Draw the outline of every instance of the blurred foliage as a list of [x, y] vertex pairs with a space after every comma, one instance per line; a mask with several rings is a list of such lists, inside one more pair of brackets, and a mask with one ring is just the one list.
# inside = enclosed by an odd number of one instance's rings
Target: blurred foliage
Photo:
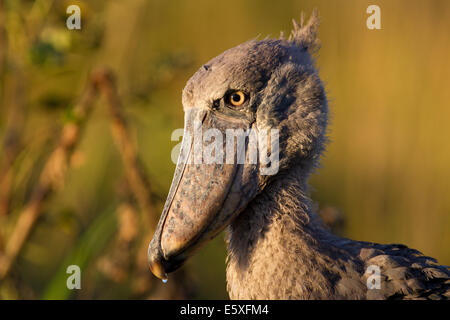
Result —
[[[435, 257], [443, 264], [450, 264], [450, 187], [450, 150], [446, 139], [450, 136], [449, 118], [450, 84], [450, 2], [446, 0], [376, 0], [381, 9], [382, 30], [369, 30], [365, 27], [366, 7], [374, 1], [356, 0], [339, 1], [287, 0], [280, 1], [234, 0], [223, 2], [177, 0], [173, 1], [151, 0], [105, 1], [0, 0], [0, 136], [3, 142], [0, 158], [12, 159], [10, 201], [6, 218], [0, 215], [0, 252], [30, 194], [49, 153], [59, 138], [62, 125], [74, 120], [71, 110], [79, 98], [90, 71], [97, 66], [109, 66], [114, 70], [130, 127], [152, 186], [152, 197], [158, 212], [162, 208], [175, 165], [170, 161], [171, 149], [177, 143], [170, 141], [171, 131], [183, 126], [181, 91], [186, 81], [201, 64], [225, 50], [254, 37], [278, 36], [281, 29], [289, 33], [292, 18], [317, 7], [322, 17], [320, 33], [322, 48], [317, 58], [320, 74], [326, 85], [332, 114], [329, 147], [322, 162], [323, 167], [313, 178], [313, 198], [328, 213], [338, 208], [345, 220], [339, 230], [344, 236], [368, 241], [405, 243]], [[128, 266], [131, 276], [114, 280], [115, 268], [108, 257], [126, 259], [114, 253], [118, 247], [133, 251], [139, 250], [134, 240], [124, 247], [118, 236], [120, 228], [120, 204], [124, 202], [136, 207], [125, 184], [123, 167], [109, 130], [109, 118], [103, 100], [99, 100], [85, 126], [82, 138], [71, 159], [72, 165], [62, 186], [45, 202], [43, 213], [7, 279], [0, 283], [0, 298], [132, 298], [165, 297], [154, 293], [165, 289], [161, 283], [148, 288], [137, 280], [139, 272]], [[196, 298], [225, 298], [225, 252], [223, 236], [219, 236], [188, 262], [185, 269]], [[65, 268], [71, 264], [79, 264], [83, 270], [82, 290], [73, 293], [65, 288]], [[66, 30], [66, 7], [71, 4], [79, 4], [82, 11], [82, 30]]]

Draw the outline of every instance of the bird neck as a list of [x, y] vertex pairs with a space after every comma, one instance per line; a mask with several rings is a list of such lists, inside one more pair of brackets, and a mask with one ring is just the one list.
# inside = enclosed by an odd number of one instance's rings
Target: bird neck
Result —
[[[281, 281], [289, 274], [289, 263], [296, 263], [291, 259], [295, 251], [295, 260], [304, 261], [314, 261], [314, 255], [319, 255], [320, 238], [327, 236], [327, 232], [321, 227], [321, 223], [312, 210], [312, 203], [307, 194], [307, 184], [301, 172], [292, 172], [277, 178], [260, 194], [246, 208], [233, 222], [228, 229], [227, 247], [228, 251], [227, 280], [229, 293], [231, 298], [248, 299], [269, 298], [271, 293], [267, 291], [276, 280]], [[300, 263], [306, 268], [309, 263]], [[259, 285], [262, 290], [257, 290]], [[271, 297], [276, 298], [276, 293]], [[305, 269], [305, 273], [309, 272]]]

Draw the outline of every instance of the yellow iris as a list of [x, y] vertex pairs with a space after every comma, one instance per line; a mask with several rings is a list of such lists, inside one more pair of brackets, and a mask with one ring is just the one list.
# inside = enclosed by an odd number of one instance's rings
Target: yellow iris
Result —
[[229, 103], [234, 106], [239, 106], [243, 104], [245, 102], [246, 98], [245, 94], [243, 92], [239, 91], [234, 91], [236, 92], [232, 92], [229, 96]]

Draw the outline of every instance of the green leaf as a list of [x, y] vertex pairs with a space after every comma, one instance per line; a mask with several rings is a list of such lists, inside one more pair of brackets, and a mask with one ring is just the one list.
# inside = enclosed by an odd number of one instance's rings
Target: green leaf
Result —
[[107, 244], [114, 234], [117, 228], [117, 222], [115, 213], [115, 206], [106, 210], [96, 218], [81, 237], [71, 252], [67, 256], [54, 276], [50, 281], [42, 296], [42, 299], [51, 300], [58, 300], [69, 299], [75, 290], [68, 290], [66, 283], [69, 274], [65, 273], [69, 265], [76, 265], [80, 267], [81, 271], [81, 290], [85, 284], [83, 281], [83, 270], [94, 257], [98, 255]]

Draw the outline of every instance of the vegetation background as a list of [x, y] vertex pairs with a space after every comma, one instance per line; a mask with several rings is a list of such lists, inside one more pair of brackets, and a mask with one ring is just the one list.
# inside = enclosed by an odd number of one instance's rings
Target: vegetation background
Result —
[[[0, 158], [0, 272], [8, 257], [8, 244], [13, 252], [12, 234], [23, 241], [8, 272], [0, 273], [0, 299], [173, 298], [227, 298], [225, 283], [225, 250], [222, 236], [218, 237], [197, 254], [165, 285], [152, 278], [145, 262], [145, 247], [153, 233], [152, 223], [141, 224], [146, 218], [157, 219], [170, 185], [174, 167], [170, 157], [176, 142], [170, 140], [171, 131], [183, 126], [181, 91], [189, 77], [205, 62], [225, 50], [257, 36], [278, 37], [280, 31], [290, 32], [292, 18], [299, 18], [302, 9], [308, 16], [314, 7], [318, 7], [322, 20], [320, 34], [322, 48], [317, 57], [320, 74], [326, 85], [332, 117], [328, 150], [322, 162], [323, 166], [312, 179], [313, 197], [323, 213], [340, 214], [344, 222], [339, 232], [349, 238], [386, 243], [404, 243], [438, 259], [441, 264], [450, 264], [450, 124], [450, 35], [450, 2], [446, 0], [309, 1], [295, 0], [272, 1], [144, 0], [110, 1], [0, 0], [0, 135], [2, 142]], [[104, 66], [110, 67], [115, 76], [130, 139], [150, 184], [152, 210], [143, 210], [122, 161], [124, 148], [117, 148], [110, 127], [116, 122], [106, 106], [115, 104], [102, 97], [92, 102], [92, 111], [83, 121], [73, 116], [73, 108], [80, 100], [92, 71]], [[26, 216], [49, 156], [61, 140], [63, 127], [81, 125], [76, 146], [65, 155], [66, 165], [52, 171], [51, 191], [39, 205], [26, 233], [17, 226], [21, 216]], [[66, 8], [71, 4], [80, 5], [82, 12], [82, 31], [71, 31], [66, 28]], [[82, 268], [82, 289], [70, 291], [66, 288], [66, 267], [73, 263]], [[372, 3], [381, 7], [382, 30], [368, 30], [366, 9]]]

